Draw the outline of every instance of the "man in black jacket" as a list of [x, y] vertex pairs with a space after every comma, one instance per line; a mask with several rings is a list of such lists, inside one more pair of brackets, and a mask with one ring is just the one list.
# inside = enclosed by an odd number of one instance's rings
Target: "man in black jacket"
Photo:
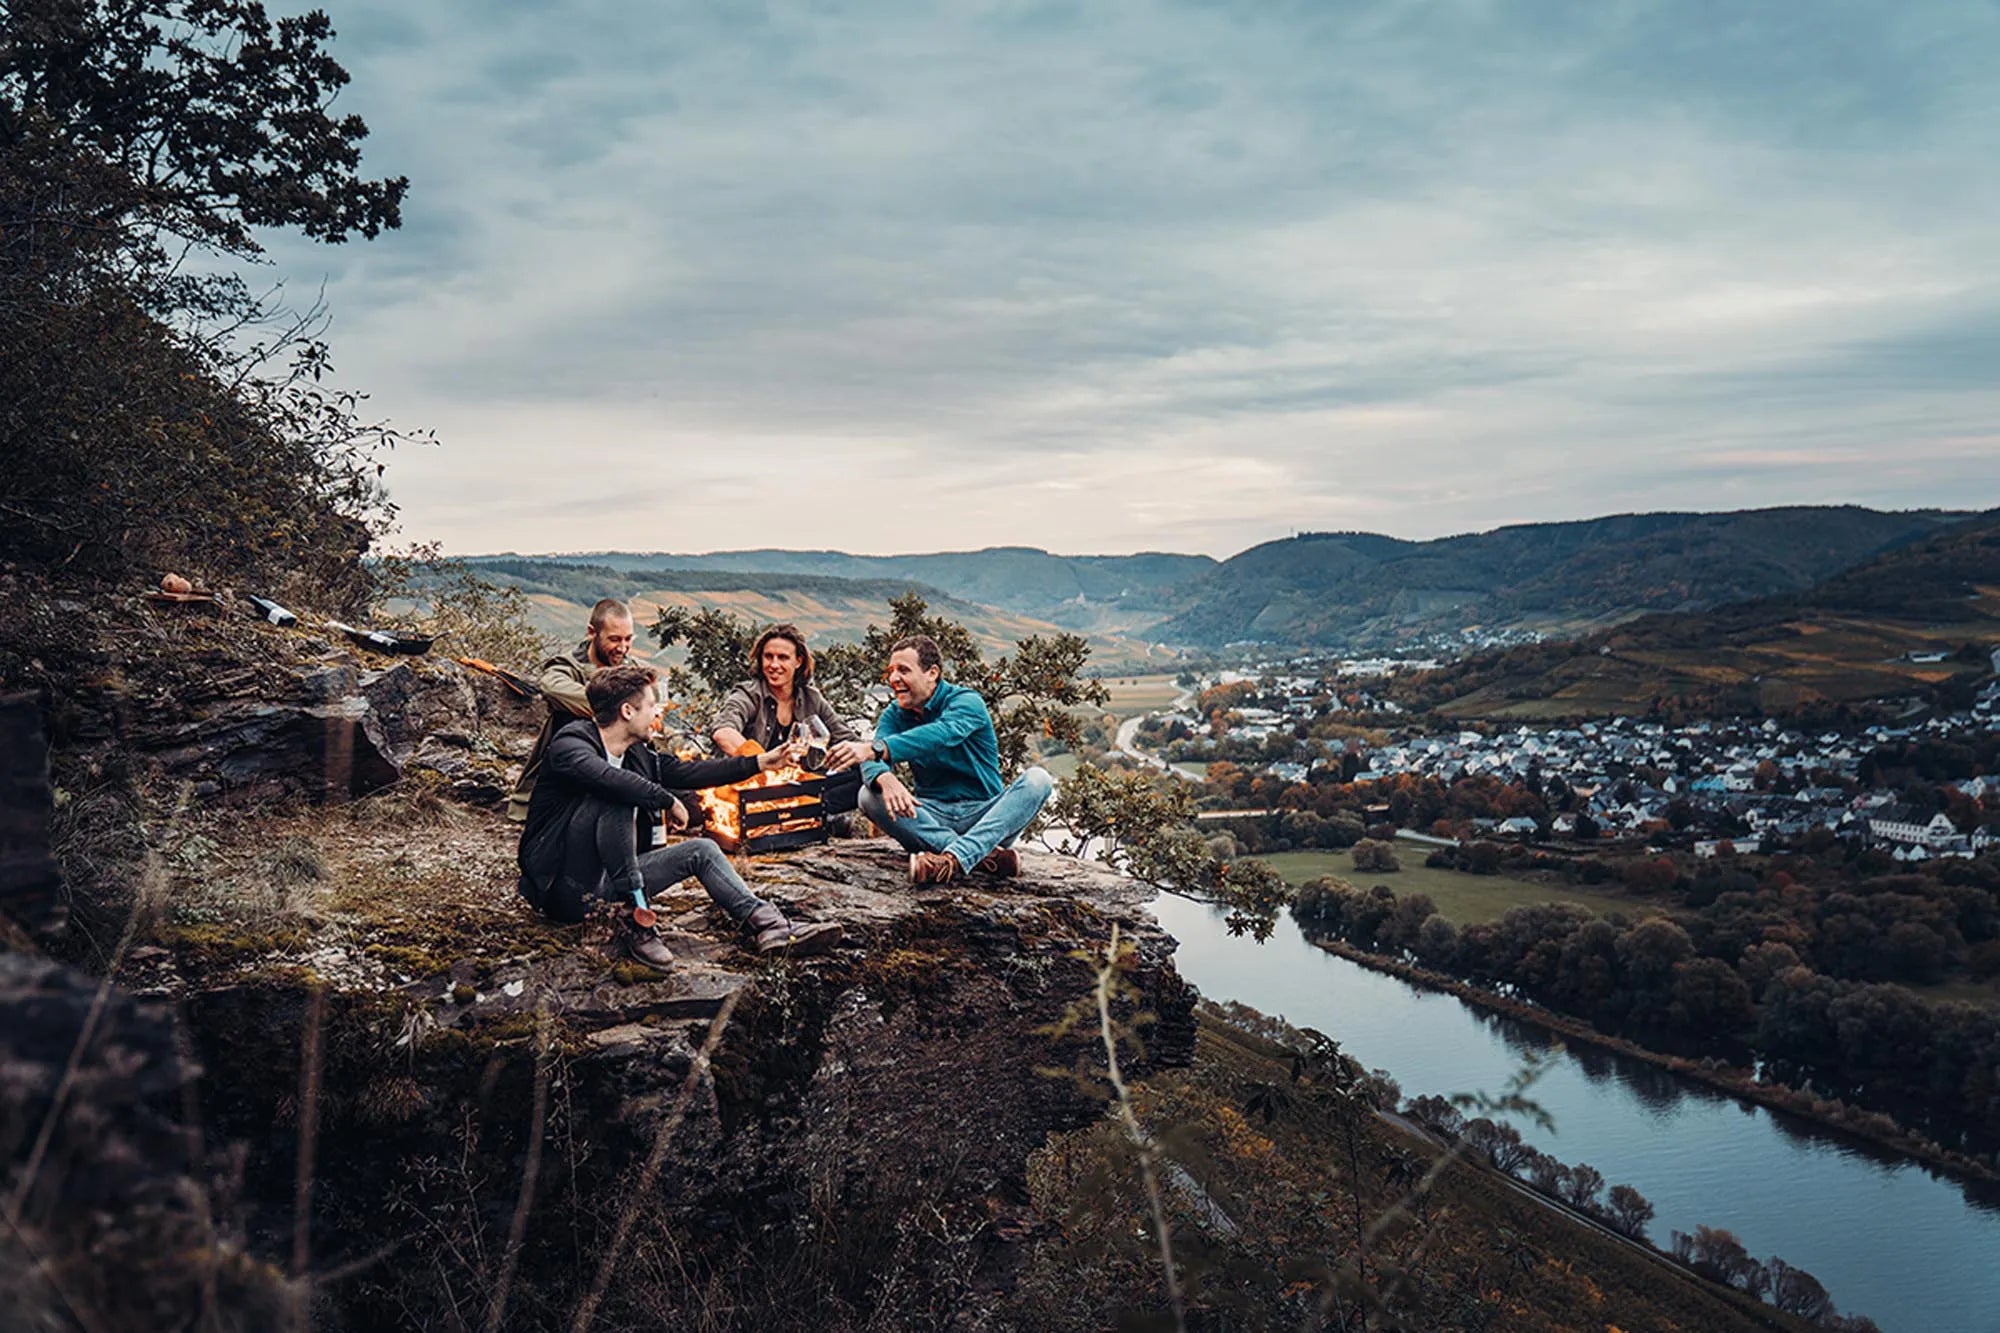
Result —
[[[656, 753], [647, 742], [661, 713], [654, 668], [631, 665], [600, 669], [585, 690], [593, 716], [562, 724], [551, 741], [530, 803], [517, 857], [522, 895], [546, 914], [565, 922], [581, 921], [591, 898], [602, 896], [630, 901], [639, 889], [651, 896], [692, 874], [738, 926], [751, 934], [759, 953], [819, 951], [839, 940], [838, 923], [792, 924], [777, 907], [755, 898], [715, 843], [700, 838], [641, 852], [641, 813], [666, 811], [675, 827], [685, 826], [688, 813], [668, 788], [699, 788], [739, 782], [763, 769], [795, 762], [804, 746], [796, 743], [756, 756], [690, 762]], [[652, 926], [639, 926], [629, 908], [618, 915], [623, 949], [635, 961], [662, 972], [671, 968], [672, 956]]]

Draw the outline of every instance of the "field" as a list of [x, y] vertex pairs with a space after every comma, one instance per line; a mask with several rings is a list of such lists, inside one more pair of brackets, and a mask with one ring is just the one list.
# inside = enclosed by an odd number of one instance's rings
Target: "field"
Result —
[[1959, 979], [1928, 985], [1908, 987], [1927, 1001], [1935, 1003], [1952, 1002], [1963, 1003], [1990, 1010], [2000, 1010], [2000, 980], [1986, 981]]
[[1954, 674], [1980, 671], [1983, 665], [1969, 662], [1912, 663], [1906, 655], [1919, 650], [1954, 652], [1962, 643], [1989, 641], [1996, 625], [1984, 599], [1968, 606], [1970, 618], [1952, 623], [1916, 623], [1880, 618], [1827, 615], [1792, 620], [1684, 644], [1612, 638], [1603, 652], [1576, 655], [1540, 672], [1496, 681], [1440, 707], [1443, 714], [1537, 723], [1569, 717], [1643, 713], [1659, 698], [1712, 696], [1777, 713], [1816, 701], [1856, 701], [1922, 691]]
[[1080, 763], [1078, 756], [1072, 752], [1062, 752], [1038, 758], [1037, 762], [1060, 782], [1075, 775]]
[[1645, 900], [1618, 894], [1534, 881], [1502, 875], [1484, 876], [1423, 866], [1424, 849], [1408, 844], [1398, 844], [1396, 850], [1404, 868], [1394, 873], [1354, 872], [1350, 851], [1301, 851], [1278, 853], [1260, 858], [1278, 870], [1290, 883], [1299, 884], [1330, 874], [1364, 887], [1383, 882], [1400, 896], [1419, 891], [1431, 896], [1443, 916], [1459, 925], [1497, 920], [1513, 907], [1552, 901], [1577, 903], [1601, 915], [1639, 915], [1653, 905]]
[[1107, 676], [1102, 678], [1111, 695], [1105, 710], [1122, 719], [1170, 708], [1183, 691], [1170, 674], [1120, 677]]

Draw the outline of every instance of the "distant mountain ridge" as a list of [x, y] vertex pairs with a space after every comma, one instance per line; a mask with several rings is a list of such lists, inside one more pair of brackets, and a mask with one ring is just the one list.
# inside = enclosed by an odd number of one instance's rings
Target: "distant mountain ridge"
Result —
[[1313, 533], [1255, 546], [1173, 592], [1182, 608], [1147, 632], [1162, 641], [1214, 645], [1245, 640], [1292, 644], [1382, 645], [1429, 631], [1476, 625], [1576, 630], [1650, 611], [1692, 610], [1811, 586], [1834, 573], [1959, 521], [1966, 515], [1935, 510], [1894, 513], [1842, 507], [1793, 507], [1723, 513], [1626, 514], [1573, 522], [1520, 525], [1423, 542], [1409, 542], [1367, 533]]
[[[1080, 631], [1115, 631], [1161, 619], [1167, 609], [1157, 600], [1164, 590], [1216, 567], [1210, 556], [1150, 552], [1110, 556], [1062, 556], [1038, 548], [1010, 546], [971, 551], [871, 556], [828, 550], [807, 551], [764, 549], [695, 554], [611, 551], [516, 557], [537, 562], [597, 565], [628, 571], [775, 574], [917, 584], [969, 602], [991, 605]], [[476, 557], [483, 564], [510, 557]]]
[[1659, 706], [1698, 716], [1752, 712], [1778, 713], [1929, 693], [1954, 680], [1976, 680], [1992, 674], [1992, 653], [2000, 647], [2000, 511], [1990, 511], [1843, 571], [1813, 587], [1696, 612], [1651, 614], [1573, 643], [1547, 643], [1473, 659], [1435, 672], [1409, 687], [1454, 716], [1515, 720], [1645, 713]]
[[[618, 568], [577, 558], [488, 557], [471, 557], [466, 563], [483, 578], [519, 588], [526, 596], [530, 624], [557, 643], [569, 643], [581, 635], [592, 604], [601, 597], [615, 597], [630, 603], [644, 631], [663, 607], [714, 608], [756, 623], [791, 622], [816, 642], [860, 640], [870, 625], [887, 621], [889, 599], [913, 591], [923, 596], [932, 609], [965, 625], [990, 655], [1010, 654], [1019, 639], [1058, 632], [1061, 627], [1021, 611], [971, 601], [943, 589], [904, 578], [848, 578], [828, 574], [706, 568]], [[1103, 671], [1164, 669], [1172, 657], [1116, 634], [1086, 630], [1093, 666]]]
[[616, 569], [693, 592], [726, 575], [761, 579], [769, 590], [792, 578], [907, 585], [1083, 633], [1128, 636], [1181, 647], [1216, 648], [1242, 640], [1283, 646], [1382, 647], [1471, 626], [1536, 629], [1565, 636], [1591, 631], [1649, 612], [1698, 610], [1813, 586], [1836, 573], [1961, 521], [1968, 514], [1934, 510], [1886, 512], [1851, 506], [1798, 506], [1718, 513], [1662, 512], [1522, 525], [1425, 541], [1354, 532], [1308, 533], [1251, 547], [1227, 560], [1161, 552], [1068, 556], [1026, 546], [871, 557], [836, 551], [741, 550], [705, 554], [606, 552], [474, 558], [482, 566], [527, 559], [540, 566], [585, 565]]

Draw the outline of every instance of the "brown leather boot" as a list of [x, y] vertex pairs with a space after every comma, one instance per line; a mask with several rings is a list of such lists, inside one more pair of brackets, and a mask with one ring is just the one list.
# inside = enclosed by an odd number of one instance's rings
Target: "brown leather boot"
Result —
[[843, 928], [838, 922], [793, 923], [776, 907], [766, 904], [756, 909], [746, 921], [744, 929], [752, 935], [753, 948], [761, 955], [782, 952], [795, 956], [810, 956], [825, 952], [842, 940]]
[[1020, 863], [1018, 855], [1013, 848], [1001, 847], [995, 849], [979, 863], [978, 870], [1000, 877], [1017, 877], [1020, 872]]
[[937, 852], [926, 851], [912, 853], [910, 860], [910, 878], [913, 883], [947, 883], [960, 876], [961, 868], [956, 860], [949, 852]]
[[617, 930], [619, 947], [626, 958], [644, 967], [662, 974], [671, 973], [675, 958], [664, 943], [655, 927], [640, 927], [633, 922], [630, 912], [619, 914]]

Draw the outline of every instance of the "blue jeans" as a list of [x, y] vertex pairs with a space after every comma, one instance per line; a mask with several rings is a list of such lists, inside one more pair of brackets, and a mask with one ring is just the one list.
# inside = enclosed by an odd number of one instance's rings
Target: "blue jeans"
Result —
[[946, 801], [920, 797], [916, 813], [903, 819], [891, 818], [881, 796], [871, 787], [863, 786], [858, 798], [859, 809], [909, 851], [948, 852], [963, 870], [972, 870], [998, 847], [1011, 845], [1038, 813], [1053, 791], [1054, 779], [1040, 766], [1026, 769], [995, 798], [964, 801]]

